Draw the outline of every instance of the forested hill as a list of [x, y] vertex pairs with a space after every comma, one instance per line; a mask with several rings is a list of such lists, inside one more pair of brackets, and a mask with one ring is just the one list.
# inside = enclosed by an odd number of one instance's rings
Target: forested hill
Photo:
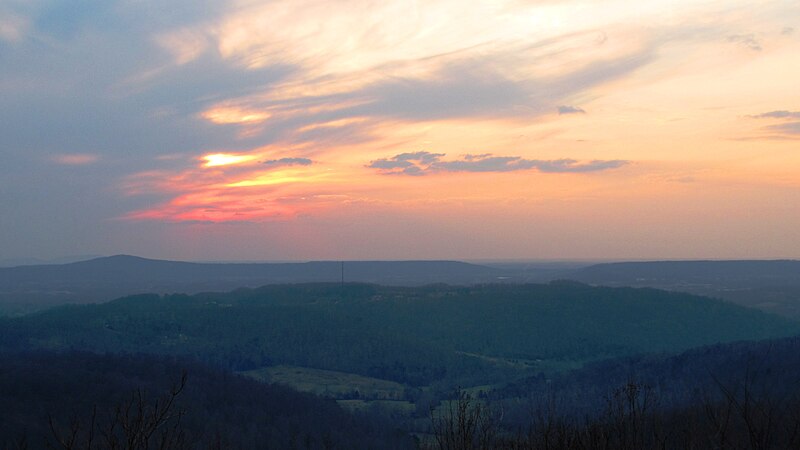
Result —
[[66, 264], [61, 264], [0, 268], [0, 315], [18, 315], [65, 303], [84, 303], [108, 301], [123, 296], [142, 293], [195, 293], [209, 291], [223, 291], [244, 287], [258, 287], [266, 284], [316, 282], [358, 282], [406, 286], [424, 285], [432, 283], [471, 284], [509, 280], [515, 276], [511, 271], [455, 261], [369, 261], [285, 263], [196, 263], [156, 260], [123, 255]]
[[571, 279], [596, 284], [634, 286], [674, 286], [679, 284], [692, 285], [726, 285], [731, 287], [746, 288], [780, 285], [800, 285], [800, 261], [792, 260], [738, 260], [736, 261], [665, 261], [608, 263], [594, 265], [577, 270], [566, 276]]
[[562, 275], [570, 279], [597, 285], [649, 287], [679, 291], [720, 298], [731, 302], [800, 320], [800, 261], [792, 260], [776, 260], [750, 261], [665, 261], [612, 263], [593, 265]]
[[501, 374], [512, 375], [557, 364], [567, 364], [654, 351], [672, 352], [719, 342], [787, 336], [800, 332], [795, 322], [712, 299], [651, 289], [593, 287], [571, 282], [556, 282], [545, 285], [490, 285], [455, 287], [442, 285], [413, 288], [328, 284], [274, 285], [225, 293], [188, 295], [146, 295], [124, 298], [106, 304], [64, 307], [19, 318], [0, 320], [0, 347], [10, 350], [57, 349], [81, 349], [99, 352], [141, 352], [189, 356], [235, 370], [248, 370], [277, 363], [347, 372], [419, 386], [439, 382], [496, 382]]
[[[0, 356], [0, 448], [63, 448], [56, 438], [68, 442], [73, 429], [77, 430], [72, 448], [112, 448], [108, 437], [115, 437], [126, 443], [129, 436], [144, 435], [154, 411], [165, 411], [164, 419], [154, 431], [148, 443], [135, 448], [201, 449], [304, 448], [413, 448], [411, 438], [376, 418], [356, 417], [342, 410], [334, 401], [300, 393], [284, 387], [265, 384], [183, 360], [143, 355], [118, 356], [71, 352], [61, 354], [39, 352]], [[183, 373], [187, 375], [185, 385], [169, 408], [165, 409], [172, 393], [178, 391]], [[93, 445], [87, 445], [94, 418]], [[161, 441], [162, 432], [168, 435], [169, 441]], [[137, 393], [141, 393], [142, 411]], [[49, 424], [52, 417], [54, 433]]]

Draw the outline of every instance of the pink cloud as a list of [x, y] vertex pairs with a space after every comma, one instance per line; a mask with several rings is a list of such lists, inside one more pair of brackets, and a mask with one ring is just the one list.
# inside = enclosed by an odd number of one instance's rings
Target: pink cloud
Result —
[[58, 164], [67, 165], [86, 165], [96, 163], [101, 158], [97, 155], [91, 154], [79, 154], [69, 154], [55, 155], [50, 158], [51, 161]]

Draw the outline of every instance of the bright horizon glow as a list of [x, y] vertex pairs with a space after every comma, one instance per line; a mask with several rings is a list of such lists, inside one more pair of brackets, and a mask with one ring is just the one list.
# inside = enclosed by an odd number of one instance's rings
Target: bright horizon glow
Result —
[[549, 259], [560, 260], [800, 258], [800, 151], [800, 4], [778, 0], [644, 1], [639, 2], [574, 0], [413, 1], [211, 0], [202, 8], [180, 3], [166, 10], [158, 2], [112, 0], [102, 6], [91, 3], [65, 11], [44, 2], [14, 2], [0, 6], [0, 89], [4, 163], [0, 168], [0, 198], [10, 211], [0, 217], [0, 248], [10, 255], [50, 258], [71, 254], [139, 254], [168, 259], [212, 260], [421, 259]]

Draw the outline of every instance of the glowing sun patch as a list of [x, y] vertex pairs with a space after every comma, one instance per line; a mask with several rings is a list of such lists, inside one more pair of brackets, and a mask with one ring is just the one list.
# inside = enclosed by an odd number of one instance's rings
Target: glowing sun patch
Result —
[[203, 165], [205, 167], [214, 167], [238, 164], [250, 161], [256, 158], [254, 156], [229, 154], [223, 153], [204, 155], [201, 159], [205, 161]]

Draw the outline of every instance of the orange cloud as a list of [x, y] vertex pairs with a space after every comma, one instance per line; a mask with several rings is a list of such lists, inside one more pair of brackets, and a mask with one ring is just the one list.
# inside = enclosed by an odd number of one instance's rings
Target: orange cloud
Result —
[[[123, 191], [129, 195], [162, 194], [173, 196], [169, 201], [127, 214], [122, 218], [132, 220], [198, 221], [213, 222], [280, 220], [294, 218], [299, 214], [320, 209], [322, 204], [334, 203], [336, 181], [329, 171], [315, 165], [307, 158], [287, 156], [260, 161], [266, 155], [277, 156], [275, 152], [259, 149], [246, 154], [213, 153], [200, 158], [204, 163], [198, 167], [191, 167], [177, 172], [153, 171], [143, 172], [129, 177], [123, 185]], [[225, 170], [229, 166], [236, 166], [234, 170]]]
[[[676, 187], [635, 177], [665, 161], [697, 160], [722, 172], [732, 144], [719, 144], [727, 118], [737, 113], [715, 113], [706, 106], [733, 101], [752, 76], [738, 54], [719, 52], [731, 46], [725, 39], [742, 20], [736, 13], [688, 0], [660, 4], [645, 2], [633, 9], [625, 0], [603, 2], [485, 2], [466, 9], [454, 0], [433, 1], [428, 3], [343, 1], [333, 5], [321, 1], [276, 1], [263, 4], [246, 2], [193, 30], [180, 30], [159, 42], [173, 53], [178, 64], [197, 57], [206, 39], [226, 64], [247, 74], [274, 67], [291, 67], [285, 74], [262, 85], [229, 91], [236, 97], [219, 96], [194, 116], [218, 125], [236, 125], [243, 129], [229, 148], [241, 148], [245, 142], [264, 145], [242, 153], [213, 153], [202, 155], [200, 167], [130, 180], [127, 192], [147, 192], [147, 187], [173, 199], [127, 216], [133, 219], [192, 221], [282, 220], [331, 210], [356, 198], [365, 209], [377, 204], [427, 216], [425, 204], [447, 211], [480, 207], [499, 217], [516, 207], [527, 211], [540, 200], [551, 202], [553, 211], [566, 211], [561, 201], [573, 197], [586, 198], [586, 204], [622, 198], [628, 192], [665, 195]], [[385, 177], [381, 173], [437, 174], [427, 177]], [[726, 84], [737, 67], [743, 67], [735, 86]], [[770, 39], [765, 39], [760, 65], [770, 53]], [[781, 133], [794, 132], [794, 125], [782, 125]], [[432, 148], [438, 153], [423, 155], [419, 149]], [[688, 121], [673, 120], [691, 112]], [[697, 28], [697, 36], [681, 30]], [[723, 73], [707, 70], [715, 64]], [[714, 16], [714, 25], [701, 18]], [[520, 206], [507, 206], [520, 198]]]
[[216, 124], [254, 124], [262, 122], [266, 120], [270, 117], [269, 113], [262, 111], [252, 110], [231, 106], [218, 106], [205, 111], [200, 115], [204, 118]]

